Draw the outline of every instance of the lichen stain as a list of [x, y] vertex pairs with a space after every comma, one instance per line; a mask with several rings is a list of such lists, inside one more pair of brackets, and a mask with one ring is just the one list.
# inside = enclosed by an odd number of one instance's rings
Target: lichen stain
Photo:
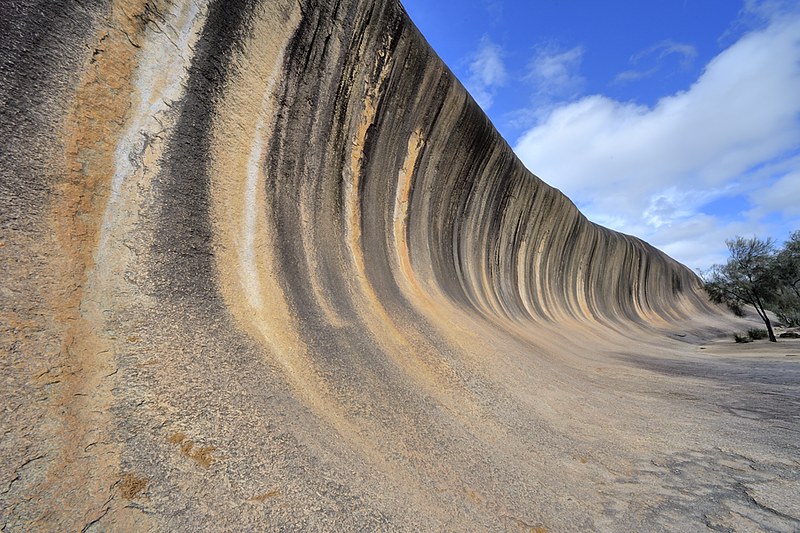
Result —
[[119, 485], [119, 492], [123, 499], [131, 500], [135, 498], [148, 486], [148, 479], [138, 477], [134, 474], [129, 472], [123, 475]]
[[206, 469], [210, 467], [217, 459], [212, 454], [217, 448], [213, 446], [208, 446], [196, 447], [194, 442], [186, 437], [184, 433], [178, 432], [171, 435], [168, 439], [170, 443], [179, 445], [181, 454], [193, 460]]

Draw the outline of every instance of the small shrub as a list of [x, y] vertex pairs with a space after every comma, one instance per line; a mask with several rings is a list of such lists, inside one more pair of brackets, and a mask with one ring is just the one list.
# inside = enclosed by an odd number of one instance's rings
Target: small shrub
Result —
[[752, 342], [749, 336], [737, 333], [734, 333], [733, 338], [734, 336], [734, 341], [737, 343], [747, 343]]
[[764, 339], [768, 337], [768, 332], [764, 329], [754, 328], [750, 328], [747, 333], [748, 337], [752, 340], [759, 340]]

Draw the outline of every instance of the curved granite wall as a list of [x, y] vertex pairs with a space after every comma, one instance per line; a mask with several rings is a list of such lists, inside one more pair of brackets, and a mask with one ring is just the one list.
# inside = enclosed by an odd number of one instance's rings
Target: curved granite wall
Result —
[[615, 402], [588, 371], [606, 354], [619, 352], [647, 335], [660, 338], [710, 310], [693, 273], [646, 243], [589, 223], [567, 198], [526, 170], [462, 86], [429, 47], [396, 0], [227, 0], [64, 2], [5, 0], [0, 31], [0, 129], [5, 145], [0, 155], [5, 379], [2, 521], [9, 530], [44, 529], [346, 528], [479, 529], [602, 527], [582, 487], [569, 450], [594, 445], [592, 412]]

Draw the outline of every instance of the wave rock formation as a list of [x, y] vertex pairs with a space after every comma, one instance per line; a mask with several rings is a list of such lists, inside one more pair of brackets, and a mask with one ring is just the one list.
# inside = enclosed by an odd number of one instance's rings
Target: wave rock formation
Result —
[[660, 372], [659, 364], [679, 360], [710, 322], [722, 320], [702, 295], [695, 274], [646, 243], [590, 223], [566, 197], [527, 171], [459, 82], [430, 48], [396, 0], [108, 0], [100, 2], [4, 0], [0, 8], [0, 132], [0, 234], [4, 414], [0, 429], [0, 526], [3, 531], [58, 530], [441, 530], [550, 531], [728, 525], [732, 515], [781, 528], [792, 524], [791, 509], [769, 513], [764, 495], [746, 484], [760, 480], [745, 468], [766, 455], [791, 456], [791, 439], [759, 437], [760, 420], [733, 415], [726, 384], [689, 373]]

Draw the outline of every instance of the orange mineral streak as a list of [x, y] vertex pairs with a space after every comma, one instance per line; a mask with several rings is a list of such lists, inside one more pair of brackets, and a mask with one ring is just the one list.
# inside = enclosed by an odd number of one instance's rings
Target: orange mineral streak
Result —
[[419, 294], [423, 293], [417, 282], [412, 268], [407, 239], [409, 208], [410, 197], [413, 183], [412, 179], [415, 166], [425, 143], [421, 130], [417, 130], [409, 137], [406, 157], [398, 175], [397, 186], [397, 193], [394, 211], [394, 240], [396, 253], [403, 279]]
[[[54, 508], [65, 497], [74, 509], [72, 515], [76, 524], [87, 523], [109, 510], [97, 506], [107, 500], [109, 488], [119, 476], [118, 451], [113, 444], [96, 443], [95, 439], [109, 430], [113, 380], [109, 378], [115, 371], [111, 342], [96, 333], [102, 317], [96, 305], [87, 303], [84, 297], [91, 271], [94, 266], [93, 257], [114, 171], [115, 146], [133, 106], [131, 82], [137, 59], [138, 41], [145, 27], [143, 18], [135, 16], [144, 12], [146, 1], [129, 0], [115, 2], [111, 7], [107, 22], [98, 31], [64, 126], [66, 175], [59, 187], [51, 214], [53, 227], [61, 244], [62, 264], [61, 277], [63, 292], [53, 295], [52, 304], [55, 318], [63, 330], [61, 354], [67, 370], [63, 395], [52, 399], [52, 410], [61, 413], [63, 428], [59, 459], [52, 462], [48, 482], [42, 488]], [[42, 527], [48, 526], [44, 517]]]
[[[359, 295], [357, 308], [361, 318], [372, 334], [375, 341], [394, 362], [430, 392], [435, 391], [442, 374], [449, 374], [449, 369], [439, 361], [419, 357], [414, 354], [430, 354], [417, 341], [412, 328], [405, 327], [386, 311], [368, 277], [364, 257], [364, 246], [362, 242], [362, 200], [360, 191], [363, 174], [364, 151], [370, 127], [376, 119], [378, 102], [382, 85], [392, 70], [391, 61], [382, 63], [380, 54], [376, 59], [375, 70], [377, 74], [375, 83], [366, 83], [363, 107], [352, 142], [350, 180], [345, 182], [345, 202], [347, 241], [356, 275], [353, 281], [352, 292]], [[404, 235], [397, 237], [398, 224], [406, 224], [395, 219], [395, 241], [402, 269], [408, 281], [413, 284], [414, 275], [411, 269]], [[411, 176], [403, 174], [402, 168], [398, 177], [405, 182], [399, 185], [399, 210], [407, 210], [407, 202], [411, 186]], [[422, 141], [421, 132], [416, 132], [417, 139], [409, 142], [410, 150], [420, 150]], [[409, 153], [404, 166], [413, 165], [416, 161], [416, 154]], [[402, 205], [404, 195], [406, 200], [406, 206]], [[404, 220], [408, 217], [398, 213]]]

